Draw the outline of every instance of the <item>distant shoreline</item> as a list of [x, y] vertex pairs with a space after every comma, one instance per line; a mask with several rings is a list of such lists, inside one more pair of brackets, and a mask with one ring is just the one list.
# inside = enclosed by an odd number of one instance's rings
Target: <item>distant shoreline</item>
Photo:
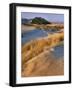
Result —
[[46, 29], [44, 30], [49, 29], [54, 29], [61, 30], [62, 29], [63, 31], [64, 27], [64, 24], [54, 23], [50, 24], [45, 24], [47, 25], [43, 24], [22, 24], [21, 26], [22, 34], [24, 32], [33, 30], [37, 28], [38, 29]]

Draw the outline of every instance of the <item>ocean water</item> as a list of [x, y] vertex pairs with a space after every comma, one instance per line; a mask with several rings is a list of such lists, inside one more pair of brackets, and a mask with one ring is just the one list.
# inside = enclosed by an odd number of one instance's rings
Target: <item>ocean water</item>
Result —
[[51, 53], [56, 57], [54, 58], [59, 58], [64, 57], [64, 45], [60, 45], [55, 47], [54, 46], [54, 51]]
[[32, 30], [27, 32], [22, 33], [22, 44], [23, 44], [30, 41], [31, 40], [33, 40], [40, 37], [44, 37], [48, 35], [48, 34], [52, 34], [56, 32], [56, 30], [47, 30], [35, 29], [36, 30]]
[[44, 37], [48, 35], [45, 31], [44, 33], [44, 30], [36, 29], [34, 30], [33, 30], [23, 33], [22, 38], [22, 44], [23, 44], [30, 41], [31, 40], [33, 40], [40, 37]]

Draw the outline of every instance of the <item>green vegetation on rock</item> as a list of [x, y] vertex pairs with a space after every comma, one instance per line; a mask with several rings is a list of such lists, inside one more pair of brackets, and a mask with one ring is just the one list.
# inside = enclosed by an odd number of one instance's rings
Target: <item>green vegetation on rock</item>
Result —
[[34, 24], [51, 24], [51, 22], [49, 22], [45, 19], [40, 17], [35, 17], [34, 20], [33, 18], [31, 23]]

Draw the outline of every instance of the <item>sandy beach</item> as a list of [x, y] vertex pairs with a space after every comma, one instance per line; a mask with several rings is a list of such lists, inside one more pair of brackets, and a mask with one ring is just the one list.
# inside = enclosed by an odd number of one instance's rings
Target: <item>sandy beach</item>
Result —
[[31, 77], [34, 76], [32, 77], [39, 76], [53, 76], [60, 75], [64, 75], [64, 62], [63, 57], [59, 59], [58, 59], [53, 56], [52, 56], [51, 52], [47, 51], [44, 51], [44, 52], [40, 54], [32, 59], [31, 59], [24, 64], [23, 67], [22, 74], [21, 72], [22, 77]]
[[[60, 28], [59, 30], [63, 32], [59, 32], [52, 34], [47, 34], [49, 35], [43, 38], [40, 37], [40, 38], [32, 40], [31, 41], [27, 43], [22, 45], [22, 53], [21, 51], [22, 55], [22, 67], [21, 76], [24, 77], [29, 77], [44, 76], [51, 76], [64, 75], [64, 57], [57, 58], [52, 54], [53, 50], [52, 47], [54, 47], [62, 43], [60, 42], [64, 40], [64, 28], [62, 24], [61, 26], [57, 24], [53, 24], [51, 25], [47, 25], [49, 29], [50, 26], [50, 28], [53, 27], [53, 28], [56, 27]], [[32, 31], [33, 29], [33, 32], [36, 28], [36, 26], [35, 25], [31, 26], [22, 25], [22, 33], [25, 32]], [[42, 28], [41, 30], [43, 30]]]
[[48, 76], [63, 76], [64, 74], [64, 16], [63, 14], [47, 13], [40, 13], [22, 12], [21, 17], [21, 75], [22, 79], [24, 77], [31, 77]]

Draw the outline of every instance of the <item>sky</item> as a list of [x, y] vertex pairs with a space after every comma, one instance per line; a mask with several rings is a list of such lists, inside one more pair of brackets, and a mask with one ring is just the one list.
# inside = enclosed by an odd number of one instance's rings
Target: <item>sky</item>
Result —
[[30, 19], [37, 17], [41, 17], [44, 18], [49, 21], [54, 22], [64, 22], [64, 14], [58, 14], [46, 13], [38, 13], [26, 12], [21, 12], [21, 18], [25, 18]]

